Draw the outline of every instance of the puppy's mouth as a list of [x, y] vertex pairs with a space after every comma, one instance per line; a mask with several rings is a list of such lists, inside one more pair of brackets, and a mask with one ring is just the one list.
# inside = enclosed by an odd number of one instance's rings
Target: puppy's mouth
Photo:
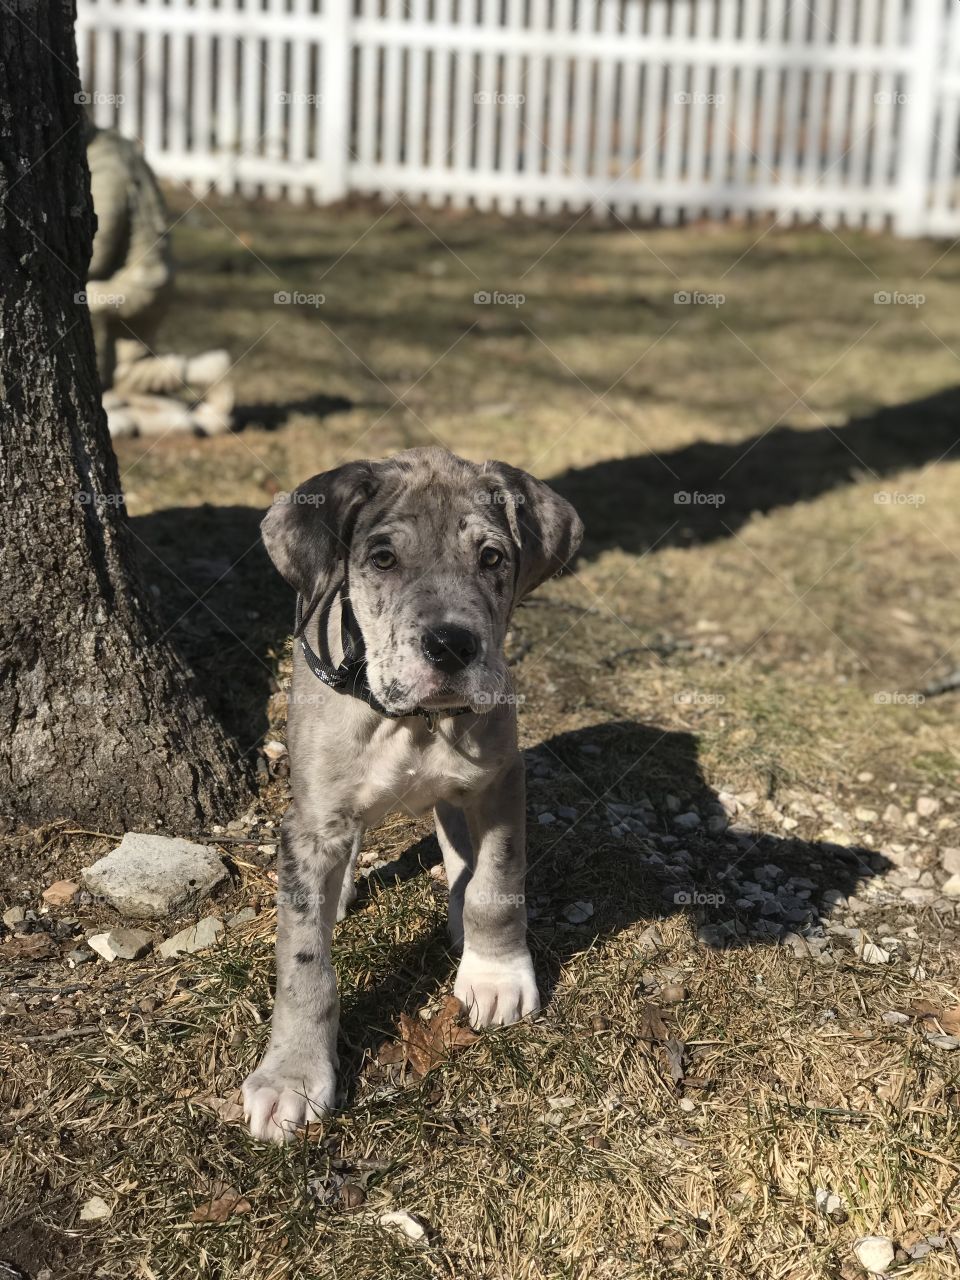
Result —
[[469, 706], [476, 711], [486, 710], [483, 700], [448, 681], [440, 682], [432, 681], [428, 684], [417, 686], [404, 685], [400, 680], [393, 679], [387, 685], [379, 700], [392, 715], [403, 716], [415, 714], [417, 710], [440, 711]]

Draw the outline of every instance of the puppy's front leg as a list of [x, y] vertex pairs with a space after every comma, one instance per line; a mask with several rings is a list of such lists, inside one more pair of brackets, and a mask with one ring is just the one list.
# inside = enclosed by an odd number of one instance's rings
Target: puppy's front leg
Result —
[[331, 938], [345, 872], [361, 833], [340, 815], [304, 826], [293, 806], [284, 818], [279, 863], [276, 991], [269, 1047], [260, 1065], [243, 1084], [244, 1107], [253, 1137], [278, 1142], [291, 1138], [296, 1128], [333, 1109], [337, 1063], [338, 998], [331, 956]]
[[474, 1027], [512, 1023], [539, 1010], [539, 996], [526, 938], [525, 873], [525, 792], [523, 760], [518, 753], [498, 782], [482, 793], [466, 811], [475, 855], [474, 872], [465, 890], [463, 910], [464, 949], [453, 992], [467, 1007]]

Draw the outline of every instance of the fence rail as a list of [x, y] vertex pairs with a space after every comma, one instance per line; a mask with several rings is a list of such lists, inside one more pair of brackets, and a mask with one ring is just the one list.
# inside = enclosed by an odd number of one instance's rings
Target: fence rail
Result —
[[702, 216], [777, 215], [783, 219], [894, 228], [900, 234], [960, 235], [960, 0], [569, 0], [79, 0], [78, 34], [83, 82], [97, 121], [140, 137], [157, 172], [198, 189], [330, 202], [356, 192], [531, 214], [586, 210], [669, 223]]

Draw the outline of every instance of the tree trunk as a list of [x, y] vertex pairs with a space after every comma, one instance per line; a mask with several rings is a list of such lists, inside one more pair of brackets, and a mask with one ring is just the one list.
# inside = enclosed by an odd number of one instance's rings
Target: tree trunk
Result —
[[0, 462], [3, 586], [0, 607], [0, 810], [8, 820], [35, 823], [63, 816], [104, 831], [157, 825], [188, 832], [235, 813], [248, 794], [250, 770], [209, 712], [184, 666], [165, 640], [139, 582], [117, 466], [101, 405], [90, 318], [82, 295], [94, 229], [79, 95], [72, 0], [4, 0], [0, 17]]

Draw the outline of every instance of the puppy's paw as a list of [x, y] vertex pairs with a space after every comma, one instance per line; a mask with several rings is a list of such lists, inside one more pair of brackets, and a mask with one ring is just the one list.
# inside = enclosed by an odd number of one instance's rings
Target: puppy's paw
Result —
[[508, 958], [481, 956], [465, 946], [454, 988], [454, 994], [467, 1008], [471, 1024], [475, 1028], [511, 1024], [536, 1013], [541, 1006], [530, 953], [525, 951]]
[[252, 1136], [260, 1140], [281, 1143], [292, 1140], [299, 1128], [322, 1118], [333, 1110], [336, 1090], [335, 1070], [331, 1064], [312, 1062], [302, 1066], [293, 1061], [278, 1060], [270, 1062], [269, 1057], [243, 1082], [242, 1091], [245, 1117]]
[[349, 908], [357, 898], [357, 884], [349, 869], [341, 888], [338, 903], [336, 918], [338, 922], [343, 920], [346, 916]]

